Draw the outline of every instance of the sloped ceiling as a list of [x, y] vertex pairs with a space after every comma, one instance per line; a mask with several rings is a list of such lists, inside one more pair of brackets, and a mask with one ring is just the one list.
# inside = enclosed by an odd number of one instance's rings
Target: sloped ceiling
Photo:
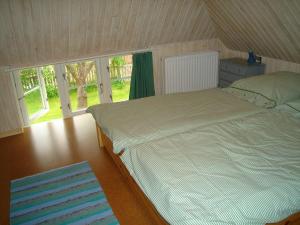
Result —
[[129, 50], [142, 49], [159, 44], [218, 38], [230, 49], [242, 51], [247, 51], [251, 48], [259, 55], [300, 63], [300, 0], [149, 0], [15, 0], [0, 0], [0, 66], [20, 66], [33, 65], [124, 51]]
[[217, 35], [227, 47], [234, 50], [245, 51], [252, 49], [258, 54], [274, 58], [300, 63], [300, 0], [206, 0], [206, 3], [210, 16], [214, 23]]
[[143, 49], [153, 45], [212, 38], [216, 37], [214, 28], [207, 11], [204, 1], [200, 0], [25, 0], [0, 0], [0, 66], [10, 66], [32, 65], [90, 56], [136, 49]]

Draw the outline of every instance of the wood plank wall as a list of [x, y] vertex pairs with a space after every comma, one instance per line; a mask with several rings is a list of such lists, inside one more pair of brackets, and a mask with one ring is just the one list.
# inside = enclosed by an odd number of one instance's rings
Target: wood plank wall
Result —
[[[265, 73], [270, 73], [278, 71], [289, 71], [293, 72], [300, 73], [300, 64], [282, 60], [263, 56], [262, 58], [262, 62], [266, 64], [266, 69]], [[248, 59], [248, 53], [246, 52], [237, 51], [229, 49], [224, 46], [222, 54], [223, 59], [224, 58], [229, 58], [236, 57]]]
[[[220, 58], [232, 58], [234, 57], [247, 58], [249, 53], [245, 52], [232, 50], [228, 48], [223, 44], [221, 40], [217, 39], [211, 39], [209, 40], [202, 40], [187, 42], [168, 44], [164, 45], [160, 45], [152, 47], [153, 55], [154, 78], [155, 84], [155, 90], [157, 95], [165, 94], [164, 87], [164, 58], [170, 56], [175, 56], [181, 54], [185, 54], [202, 51], [211, 50], [218, 51]], [[266, 65], [266, 73], [269, 73], [283, 70], [288, 71], [300, 73], [300, 64], [286, 61], [278, 59], [263, 56], [262, 60]]]
[[273, 58], [300, 63], [300, 0], [206, 0], [207, 9], [216, 29], [217, 36], [228, 48], [246, 53], [249, 49], [253, 49], [258, 54]]
[[203, 0], [190, 0], [186, 1], [178, 0], [80, 0], [45, 0], [41, 1], [33, 0], [0, 0], [0, 66], [10, 66], [15, 67], [32, 66], [107, 54], [131, 50], [144, 49], [154, 45], [214, 38], [216, 34], [212, 23]]
[[161, 44], [218, 38], [230, 49], [244, 52], [251, 48], [259, 54], [273, 58], [300, 63], [300, 0], [190, 0], [186, 1], [178, 0], [73, 0], [45, 0], [41, 1], [31, 0], [26, 1], [20, 0], [0, 0], [0, 66], [31, 66], [39, 64], [44, 64], [85, 57], [95, 56], [123, 51], [142, 49]]
[[0, 70], [0, 138], [3, 137], [15, 134], [22, 132], [22, 122], [20, 116], [19, 109], [17, 103], [16, 95], [14, 91], [13, 83], [8, 73], [1, 69]]

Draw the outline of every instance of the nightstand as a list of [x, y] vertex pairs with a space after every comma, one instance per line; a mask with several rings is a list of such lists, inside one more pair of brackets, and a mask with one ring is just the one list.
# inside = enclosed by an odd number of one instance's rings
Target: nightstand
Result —
[[228, 86], [235, 81], [244, 78], [259, 75], [264, 74], [265, 68], [265, 64], [253, 63], [255, 64], [248, 64], [246, 59], [238, 58], [231, 58], [227, 59], [222, 59], [220, 60], [219, 81], [219, 87], [226, 87]]

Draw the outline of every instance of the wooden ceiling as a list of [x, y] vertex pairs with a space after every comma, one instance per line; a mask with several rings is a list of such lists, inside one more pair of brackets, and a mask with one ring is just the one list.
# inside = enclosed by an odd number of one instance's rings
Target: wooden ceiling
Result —
[[194, 0], [25, 0], [0, 0], [0, 66], [10, 65], [14, 66], [42, 64], [48, 62], [55, 62], [67, 59], [71, 59], [137, 49], [143, 49], [153, 45], [204, 39], [210, 39], [216, 37], [214, 28], [207, 11], [204, 1]]
[[25, 0], [0, 0], [0, 66], [22, 66], [42, 64], [98, 55], [146, 48], [155, 45], [196, 40], [210, 39], [218, 37], [228, 48], [241, 51], [247, 51], [251, 48], [258, 54], [274, 58], [300, 63], [300, 0], [164, 0]]
[[300, 0], [206, 0], [207, 7], [211, 18], [214, 23], [217, 35], [227, 47], [234, 50], [245, 51], [252, 49], [258, 54], [274, 58], [300, 63]]

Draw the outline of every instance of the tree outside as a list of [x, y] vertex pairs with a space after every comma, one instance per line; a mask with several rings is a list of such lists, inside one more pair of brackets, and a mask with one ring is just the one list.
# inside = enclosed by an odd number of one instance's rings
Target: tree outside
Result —
[[69, 73], [75, 81], [76, 85], [77, 93], [77, 109], [82, 109], [87, 108], [88, 104], [87, 99], [87, 94], [86, 90], [87, 82], [87, 78], [89, 74], [94, 67], [95, 70], [95, 62], [93, 61], [84, 61], [86, 62], [82, 62], [73, 64], [68, 64], [66, 65], [67, 73]]
[[[66, 65], [66, 72], [70, 90], [69, 91], [69, 96], [72, 108], [76, 110], [86, 108], [89, 106], [99, 103], [98, 93], [96, 81], [96, 69], [95, 64], [92, 60], [83, 62]], [[110, 59], [110, 70], [112, 90], [112, 94], [114, 102], [128, 100], [130, 86], [131, 66], [130, 61], [131, 57], [125, 56], [127, 57], [114, 57]], [[52, 65], [41, 67], [42, 75], [45, 81], [48, 101], [49, 105], [49, 111], [37, 119], [31, 121], [31, 124], [62, 118], [62, 113], [60, 107], [60, 102], [54, 68]], [[25, 102], [29, 116], [34, 114], [39, 111], [42, 107], [40, 91], [36, 88], [39, 84], [37, 76], [37, 72], [36, 68], [30, 68], [21, 70], [21, 81], [24, 92], [29, 92], [25, 97]]]

